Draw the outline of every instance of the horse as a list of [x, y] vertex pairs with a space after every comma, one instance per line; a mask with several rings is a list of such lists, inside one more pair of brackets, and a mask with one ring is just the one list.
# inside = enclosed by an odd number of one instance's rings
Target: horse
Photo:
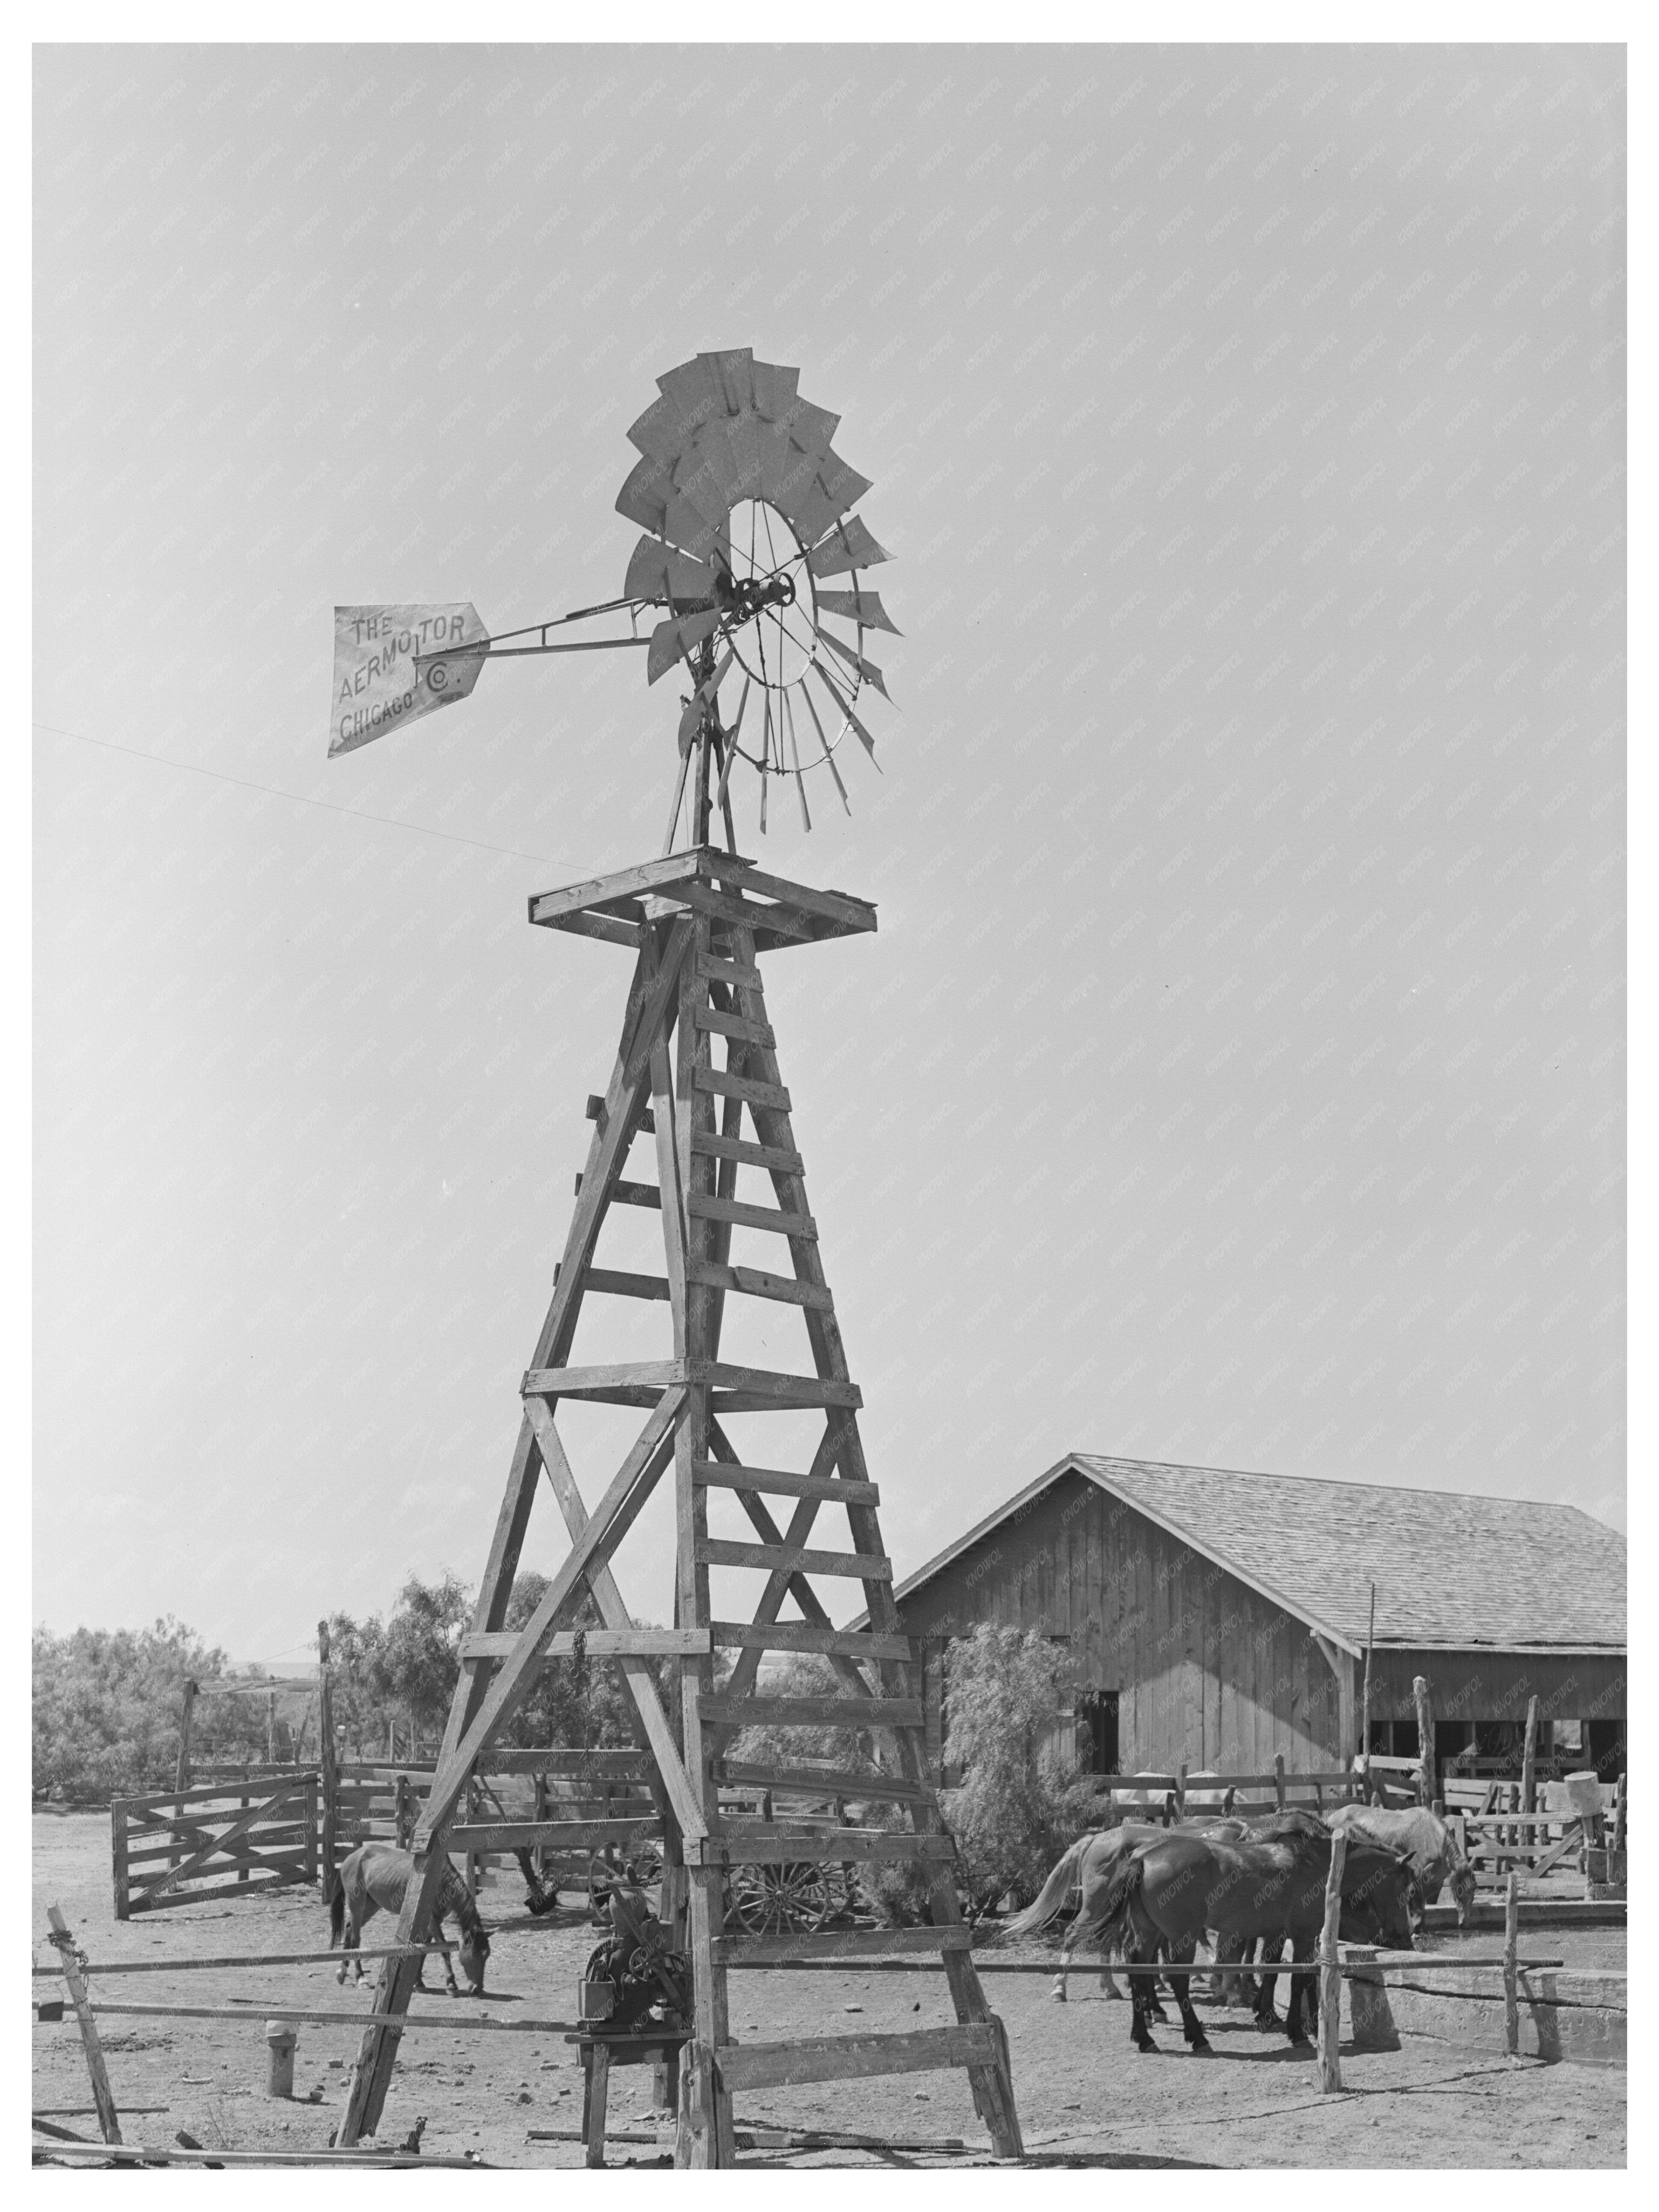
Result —
[[[1105, 1882], [1084, 1893], [1088, 1920], [1105, 1940], [1121, 1940], [1127, 1964], [1149, 1961], [1161, 1943], [1176, 1971], [1169, 1975], [1189, 2049], [1196, 2055], [1211, 2050], [1189, 2000], [1189, 1974], [1177, 1970], [1191, 1962], [1197, 1941], [1210, 1929], [1224, 1941], [1264, 1936], [1280, 1946], [1287, 1936], [1292, 1946], [1291, 1994], [1284, 2025], [1292, 2045], [1306, 2042], [1302, 2014], [1305, 1990], [1316, 2021], [1317, 1996], [1306, 1967], [1322, 1926], [1332, 1843], [1297, 1826], [1266, 1838], [1232, 1842], [1176, 1830], [1122, 1857]], [[1345, 1855], [1340, 1932], [1346, 1940], [1410, 1950], [1409, 1872], [1402, 1856], [1382, 1847], [1359, 1842]], [[1147, 2026], [1144, 1976], [1133, 1975], [1132, 2041], [1142, 2054], [1157, 2051]], [[1263, 1976], [1255, 2018], [1264, 2031], [1277, 2023], [1272, 2008], [1274, 1973]]]
[[[1124, 1856], [1172, 1832], [1159, 1825], [1130, 1820], [1109, 1830], [1087, 1833], [1076, 1839], [1057, 1863], [1034, 1902], [1003, 1928], [999, 1941], [1019, 1942], [1048, 1925], [1076, 1890], [1085, 1900], [1094, 1887], [1120, 1863]], [[1059, 1969], [1052, 1993], [1055, 2001], [1065, 2002], [1072, 1951], [1090, 1930], [1090, 1920], [1082, 1903], [1062, 1938]], [[1243, 1822], [1211, 1820], [1184, 1824], [1191, 1830], [1243, 1838], [1246, 1832]], [[1100, 1986], [1106, 1997], [1117, 2000], [1122, 1996], [1112, 1975], [1109, 1948], [1103, 1942]]]
[[1424, 1808], [1390, 1809], [1370, 1804], [1350, 1803], [1334, 1808], [1328, 1817], [1329, 1828], [1393, 1849], [1405, 1855], [1413, 1872], [1415, 1899], [1430, 1905], [1437, 1900], [1443, 1883], [1450, 1887], [1459, 1926], [1468, 1926], [1476, 1892], [1475, 1872], [1460, 1850], [1455, 1835], [1447, 1822]]
[[[349, 1965], [355, 1968], [355, 1987], [364, 1978], [358, 1952], [362, 1928], [378, 1910], [400, 1915], [416, 1866], [415, 1853], [372, 1841], [358, 1847], [342, 1863], [331, 1899], [331, 1950], [341, 1943], [343, 1954], [336, 1979], [343, 1985]], [[459, 1954], [472, 1992], [482, 1996], [490, 1945], [487, 1930], [465, 1882], [446, 1856], [433, 1908], [434, 1928], [453, 1917], [459, 1929]], [[449, 1952], [441, 1954], [449, 1996], [460, 1995]], [[414, 1986], [423, 1990], [423, 1960]]]

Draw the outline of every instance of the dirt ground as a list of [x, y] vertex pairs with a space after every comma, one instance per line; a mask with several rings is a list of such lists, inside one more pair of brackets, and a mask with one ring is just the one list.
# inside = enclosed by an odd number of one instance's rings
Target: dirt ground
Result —
[[[1066, 2005], [1054, 2002], [1047, 1973], [990, 1973], [985, 1985], [1009, 2033], [1028, 2165], [1035, 2166], [1622, 2167], [1627, 2151], [1625, 2072], [1504, 2058], [1409, 2035], [1397, 2053], [1343, 2052], [1344, 2094], [1322, 2097], [1312, 2054], [1259, 2034], [1244, 2012], [1204, 2011], [1214, 2057], [1189, 2057], [1176, 2025], [1158, 2030], [1158, 2056], [1141, 2057], [1130, 2048], [1128, 2005], [1103, 1999], [1092, 1974], [1075, 1976]], [[575, 1911], [536, 1923], [523, 1914], [521, 1884], [498, 1875], [480, 1894], [494, 1940], [486, 1998], [417, 1997], [415, 2017], [444, 2024], [408, 2033], [377, 2141], [396, 2147], [422, 2117], [426, 2154], [471, 2152], [501, 2166], [572, 2167], [582, 2162], [578, 2142], [530, 2141], [530, 2129], [579, 2129], [582, 2078], [574, 2051], [557, 2032], [458, 2032], [460, 2019], [568, 2021], [594, 1932]], [[100, 2027], [127, 2141], [166, 2146], [181, 2128], [213, 2148], [322, 2148], [337, 2120], [357, 2034], [348, 2027], [301, 2026], [292, 2104], [267, 2098], [264, 2018], [287, 2003], [368, 2011], [371, 1984], [338, 1989], [332, 1965], [94, 1978], [94, 2001], [238, 2005], [247, 2022], [106, 2017]], [[55, 1901], [93, 1961], [325, 1948], [328, 1921], [314, 1892], [299, 1887], [239, 1905], [201, 1904], [117, 1923], [112, 1912], [107, 1819], [79, 1814], [33, 1820], [33, 1966], [54, 1965], [45, 1909]], [[739, 2100], [738, 2118], [775, 2125], [848, 2128], [891, 2137], [963, 2137], [969, 2154], [744, 2154], [744, 2165], [946, 2165], [990, 2161], [964, 2075], [932, 2074], [769, 2092]], [[753, 1972], [732, 1976], [732, 2026], [738, 2039], [899, 2031], [952, 2020], [942, 1974]], [[58, 2124], [96, 2136], [73, 2013], [33, 2028], [34, 2110], [68, 2108]], [[1522, 1957], [1623, 1967], [1623, 1931], [1522, 1931]], [[611, 2074], [611, 2127], [622, 2133], [650, 2129], [651, 2068]], [[1434, 1950], [1492, 1955], [1496, 1939], [1437, 1938]], [[617, 2144], [611, 2161], [657, 2164], [654, 2144]], [[1044, 1958], [1036, 1948], [991, 1958]], [[365, 1940], [390, 1936], [383, 1918]]]

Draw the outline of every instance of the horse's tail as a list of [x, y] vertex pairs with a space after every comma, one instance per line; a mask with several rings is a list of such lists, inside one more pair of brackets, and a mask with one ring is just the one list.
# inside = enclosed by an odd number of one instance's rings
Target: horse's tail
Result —
[[339, 1944], [343, 1934], [345, 1913], [345, 1899], [343, 1885], [336, 1869], [331, 1872], [331, 1885], [328, 1887], [327, 1900], [329, 1905], [331, 1930], [329, 1949], [332, 1949]]
[[1140, 1892], [1144, 1879], [1145, 1853], [1139, 1850], [1127, 1856], [1111, 1870], [1103, 1895], [1099, 1899], [1083, 1937], [1097, 1941], [1103, 1948], [1115, 1945], [1122, 1948], [1130, 1931], [1131, 1908]]
[[1071, 1889], [1077, 1884], [1081, 1857], [1095, 1837], [1086, 1834], [1077, 1838], [1060, 1859], [1034, 1902], [1002, 1928], [998, 1941], [1012, 1942], [1024, 1939], [1047, 1925], [1061, 1909]]

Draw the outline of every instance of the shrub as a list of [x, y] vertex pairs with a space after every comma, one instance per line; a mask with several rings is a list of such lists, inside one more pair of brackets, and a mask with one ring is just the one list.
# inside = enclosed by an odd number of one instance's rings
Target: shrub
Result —
[[941, 1807], [957, 1842], [972, 1906], [984, 1911], [1007, 1889], [1028, 1897], [1040, 1887], [1060, 1853], [1091, 1820], [1095, 1801], [1077, 1772], [1043, 1752], [1040, 1740], [1051, 1729], [1070, 1666], [1066, 1656], [1039, 1632], [986, 1624], [949, 1644], [945, 1662], [948, 1684], [946, 1763], [963, 1770], [962, 1784], [941, 1793]]

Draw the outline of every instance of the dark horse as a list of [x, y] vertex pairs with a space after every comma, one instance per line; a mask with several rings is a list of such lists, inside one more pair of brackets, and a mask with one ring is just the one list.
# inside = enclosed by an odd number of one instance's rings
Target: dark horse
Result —
[[[356, 1984], [363, 1979], [358, 1951], [362, 1927], [380, 1910], [400, 1915], [416, 1863], [414, 1852], [372, 1841], [359, 1847], [342, 1863], [331, 1900], [331, 1948], [341, 1942], [343, 1953], [337, 1979], [344, 1984], [349, 1964], [354, 1967]], [[447, 1917], [455, 1919], [460, 1932], [459, 1951], [463, 1969], [475, 1994], [483, 1995], [490, 1942], [487, 1930], [465, 1882], [446, 1856], [433, 1908], [433, 1924], [437, 1929]], [[449, 1995], [460, 1995], [449, 1952], [441, 1954]], [[425, 1987], [419, 1974], [415, 1986]]]
[[[1304, 2000], [1316, 2020], [1317, 1993], [1307, 1967], [1322, 1928], [1333, 1839], [1296, 1827], [1255, 1840], [1229, 1842], [1175, 1830], [1120, 1863], [1092, 1900], [1091, 1919], [1106, 1940], [1120, 1939], [1127, 1965], [1151, 1962], [1161, 1944], [1172, 1966], [1190, 1966], [1198, 1941], [1211, 1929], [1227, 1947], [1265, 1936], [1273, 1953], [1288, 1936], [1292, 1947], [1291, 1993], [1284, 2025], [1292, 2043], [1304, 2042]], [[1408, 1869], [1398, 1854], [1374, 1845], [1350, 1845], [1345, 1859], [1340, 1932], [1345, 1940], [1412, 1949]], [[1189, 1998], [1189, 1974], [1167, 1971], [1189, 2047], [1197, 2054], [1210, 2048]], [[1142, 2052], [1156, 2050], [1147, 2023], [1146, 1975], [1133, 1974], [1132, 2040]], [[1255, 2017], [1263, 2028], [1273, 2024], [1272, 1972], [1263, 1975]]]

